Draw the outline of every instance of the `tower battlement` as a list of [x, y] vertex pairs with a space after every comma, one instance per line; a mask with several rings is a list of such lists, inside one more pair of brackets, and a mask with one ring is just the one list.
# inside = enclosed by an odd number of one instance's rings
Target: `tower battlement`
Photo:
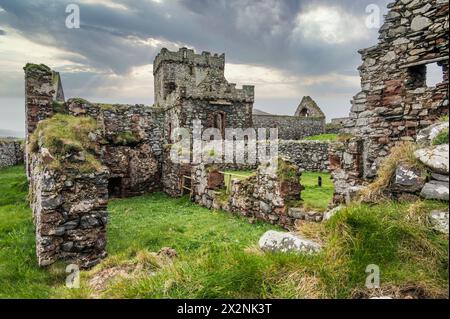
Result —
[[153, 74], [156, 75], [161, 65], [166, 62], [169, 63], [175, 63], [186, 64], [192, 66], [206, 67], [215, 69], [224, 70], [225, 62], [225, 54], [211, 54], [210, 52], [204, 51], [200, 54], [195, 53], [195, 51], [191, 49], [185, 48], [181, 48], [177, 51], [170, 51], [166, 48], [163, 48], [159, 54], [155, 58], [153, 65]]

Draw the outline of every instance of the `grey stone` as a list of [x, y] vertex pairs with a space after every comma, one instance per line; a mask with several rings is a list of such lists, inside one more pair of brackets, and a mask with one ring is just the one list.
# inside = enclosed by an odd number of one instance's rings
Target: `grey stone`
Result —
[[431, 212], [429, 218], [434, 230], [447, 234], [449, 234], [449, 212], [447, 211], [438, 211], [436, 210]]
[[429, 27], [432, 23], [432, 22], [429, 18], [422, 16], [418, 16], [414, 17], [411, 23], [411, 27], [412, 31], [420, 31], [424, 29]]
[[55, 196], [42, 197], [41, 202], [41, 207], [46, 210], [53, 210], [59, 207], [62, 203], [62, 199], [60, 195], [53, 195]]
[[432, 173], [431, 176], [434, 180], [445, 182], [449, 183], [449, 175], [445, 175], [434, 173]]
[[425, 183], [425, 179], [421, 175], [421, 171], [415, 168], [411, 168], [406, 166], [401, 165], [397, 167], [395, 173], [394, 181], [391, 189], [394, 191], [409, 192], [413, 193], [421, 190]]
[[443, 145], [440, 145], [423, 149], [420, 149], [415, 152], [415, 156], [424, 164], [436, 173], [448, 175], [449, 173], [449, 147], [448, 143]]
[[317, 243], [310, 240], [304, 238], [297, 234], [291, 233], [287, 233], [270, 230], [265, 233], [259, 240], [259, 246], [262, 250], [266, 251], [279, 252], [288, 252], [309, 253], [313, 253], [317, 252], [321, 250], [321, 245]]
[[426, 199], [434, 199], [438, 200], [449, 201], [449, 183], [442, 182], [438, 181], [430, 181], [429, 183], [425, 184], [425, 185], [422, 190], [420, 196]]
[[261, 210], [265, 213], [270, 213], [272, 210], [270, 206], [271, 205], [269, 205], [263, 201], [260, 201], [259, 204]]

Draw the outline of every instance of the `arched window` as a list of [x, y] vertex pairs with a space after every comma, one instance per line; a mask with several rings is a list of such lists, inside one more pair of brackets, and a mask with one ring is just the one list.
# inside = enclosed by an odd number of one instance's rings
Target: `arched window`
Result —
[[309, 116], [308, 111], [308, 109], [306, 108], [304, 108], [300, 111], [299, 116], [302, 117], [307, 117]]

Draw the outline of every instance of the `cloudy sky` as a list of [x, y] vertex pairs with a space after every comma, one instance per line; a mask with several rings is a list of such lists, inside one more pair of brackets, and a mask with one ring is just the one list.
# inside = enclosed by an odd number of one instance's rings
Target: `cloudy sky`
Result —
[[[174, 51], [184, 46], [200, 51], [226, 54], [226, 76], [231, 83], [256, 85], [256, 108], [276, 114], [293, 114], [302, 96], [310, 95], [319, 103], [329, 119], [347, 115], [350, 107], [349, 101], [359, 90], [358, 66], [361, 62], [357, 49], [377, 44], [378, 29], [366, 28], [366, 6], [376, 3], [384, 14], [388, 0], [139, 0], [0, 0], [0, 130], [24, 131], [24, 102], [23, 67], [27, 62], [44, 63], [61, 73], [66, 97], [80, 96], [98, 102], [109, 102], [153, 104], [153, 92], [152, 61], [163, 46]], [[68, 29], [65, 24], [67, 4], [76, 4], [80, 7], [81, 24], [79, 29]]]

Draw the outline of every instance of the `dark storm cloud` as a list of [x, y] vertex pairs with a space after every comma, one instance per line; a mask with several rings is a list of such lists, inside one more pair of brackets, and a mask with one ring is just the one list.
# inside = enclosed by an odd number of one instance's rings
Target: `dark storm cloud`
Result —
[[0, 36], [4, 35], [7, 33], [5, 31], [0, 29]]
[[[263, 65], [301, 73], [305, 75], [354, 70], [359, 60], [356, 49], [370, 44], [367, 40], [341, 44], [329, 44], [318, 42], [305, 42], [300, 39], [295, 44], [289, 36], [294, 28], [297, 14], [312, 4], [320, 4], [337, 6], [350, 13], [362, 15], [367, 4], [375, 0], [341, 1], [309, 0], [288, 1], [204, 0], [168, 1], [161, 2], [138, 0], [118, 0], [113, 2], [123, 7], [114, 7], [106, 6], [101, 3], [80, 3], [81, 15], [81, 29], [65, 29], [66, 5], [77, 1], [21, 0], [23, 1], [0, 0], [0, 5], [6, 12], [0, 15], [0, 23], [17, 30], [30, 40], [61, 48], [68, 52], [76, 53], [78, 57], [68, 56], [67, 59], [106, 71], [111, 70], [118, 74], [126, 73], [131, 67], [151, 63], [160, 47], [152, 48], [139, 41], [131, 41], [130, 38], [141, 40], [153, 38], [179, 44], [184, 43], [197, 49], [218, 52], [226, 52], [228, 62], [233, 62]], [[383, 5], [387, 0], [377, 0]]]

